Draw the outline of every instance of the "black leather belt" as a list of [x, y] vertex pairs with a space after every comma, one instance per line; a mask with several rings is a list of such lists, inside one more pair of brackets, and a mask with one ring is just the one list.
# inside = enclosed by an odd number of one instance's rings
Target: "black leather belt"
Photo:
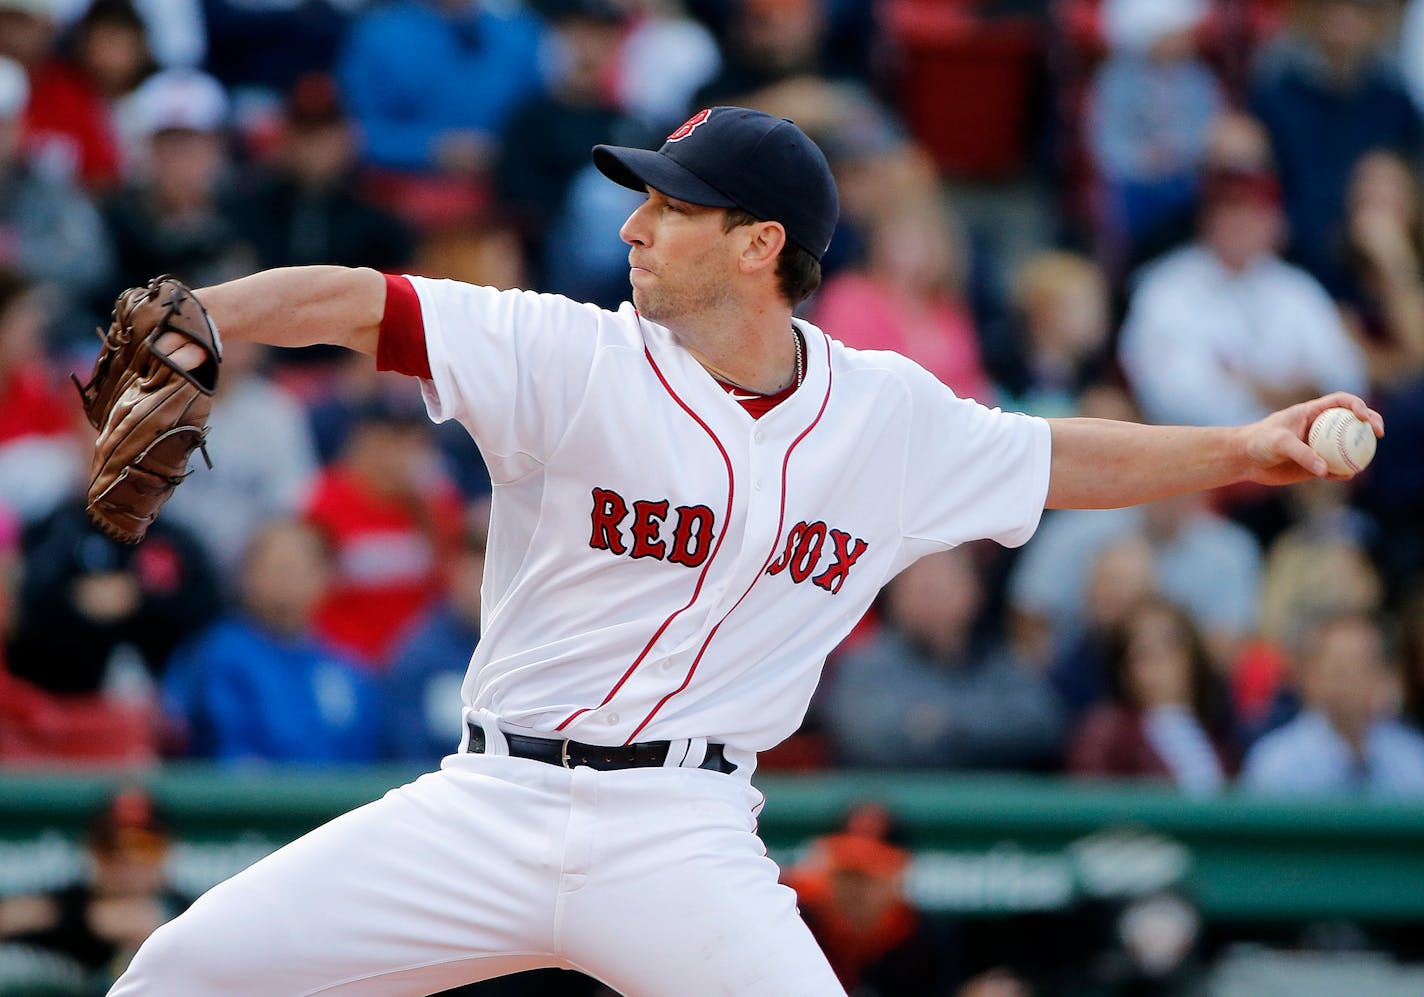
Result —
[[[642, 767], [662, 767], [667, 758], [670, 742], [665, 740], [641, 742], [622, 746], [599, 746], [569, 740], [551, 739], [504, 733], [511, 756], [535, 760], [570, 769], [584, 765], [602, 771]], [[729, 774], [738, 767], [725, 757], [722, 744], [708, 743], [703, 762], [697, 768]], [[470, 723], [468, 752], [485, 753], [487, 744], [485, 732], [478, 724]]]

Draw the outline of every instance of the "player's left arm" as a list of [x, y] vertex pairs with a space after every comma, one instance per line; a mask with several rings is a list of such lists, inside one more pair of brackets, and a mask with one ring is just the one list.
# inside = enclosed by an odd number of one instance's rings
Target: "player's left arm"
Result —
[[1234, 427], [1153, 426], [1106, 420], [1075, 418], [1048, 420], [1053, 438], [1047, 508], [1119, 508], [1182, 493], [1213, 488], [1248, 480], [1270, 485], [1282, 485], [1318, 477], [1331, 477], [1324, 462], [1305, 442], [1313, 419], [1328, 408], [1346, 407], [1371, 424], [1377, 437], [1384, 436], [1383, 418], [1353, 394], [1337, 392], [1279, 410], [1256, 423]]

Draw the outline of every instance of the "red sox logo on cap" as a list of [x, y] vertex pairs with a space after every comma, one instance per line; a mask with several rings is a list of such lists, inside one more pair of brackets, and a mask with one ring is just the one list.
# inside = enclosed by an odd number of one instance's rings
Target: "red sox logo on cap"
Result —
[[703, 109], [695, 114], [667, 137], [666, 141], [675, 142], [687, 137], [700, 125], [706, 121], [711, 113], [711, 109]]

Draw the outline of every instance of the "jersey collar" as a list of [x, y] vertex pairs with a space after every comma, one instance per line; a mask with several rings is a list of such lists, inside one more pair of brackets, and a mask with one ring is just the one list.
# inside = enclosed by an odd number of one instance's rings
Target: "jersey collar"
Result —
[[802, 384], [790, 397], [755, 421], [686, 349], [679, 345], [667, 328], [639, 316], [638, 320], [645, 345], [660, 369], [680, 396], [701, 415], [726, 427], [744, 429], [754, 422], [759, 426], [798, 431], [814, 420], [824, 404], [829, 380], [828, 355], [828, 338], [817, 327], [799, 319], [792, 320], [805, 340], [805, 377]]

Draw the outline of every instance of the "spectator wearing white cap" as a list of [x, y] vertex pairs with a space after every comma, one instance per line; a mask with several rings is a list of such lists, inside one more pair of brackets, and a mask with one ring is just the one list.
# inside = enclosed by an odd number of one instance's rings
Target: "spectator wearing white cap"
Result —
[[117, 129], [131, 165], [130, 174], [142, 174], [148, 155], [150, 142], [155, 135], [169, 131], [219, 133], [228, 125], [229, 105], [226, 91], [213, 77], [196, 70], [179, 69], [160, 72], [151, 76], [122, 101], [116, 112]]
[[51, 343], [82, 335], [87, 349], [92, 342], [93, 319], [83, 307], [89, 294], [112, 284], [111, 260], [99, 215], [87, 198], [66, 177], [38, 171], [22, 152], [22, 123], [30, 92], [25, 70], [12, 59], [0, 57], [0, 266], [10, 267], [38, 285], [46, 300], [45, 310], [52, 320], [44, 332]]
[[45, 517], [84, 483], [89, 463], [76, 431], [77, 423], [71, 395], [44, 362], [42, 351], [42, 305], [30, 282], [12, 270], [0, 267], [0, 507], [29, 525]]
[[1102, 190], [1103, 220], [1112, 249], [1130, 254], [1133, 244], [1190, 206], [1212, 123], [1225, 106], [1223, 91], [1212, 70], [1197, 57], [1194, 32], [1207, 13], [1207, 0], [1106, 0], [1102, 11], [1103, 29], [1112, 51], [1095, 76], [1089, 94], [1088, 125], [1090, 151]]
[[230, 164], [226, 129], [229, 109], [226, 93], [217, 81], [200, 71], [175, 69], [154, 74], [130, 97], [122, 113], [122, 129], [143, 140], [129, 184], [106, 202], [105, 217], [115, 244], [120, 283], [139, 284], [160, 273], [173, 273], [194, 286], [228, 280], [254, 269], [254, 256], [240, 236], [234, 208], [229, 202]]

